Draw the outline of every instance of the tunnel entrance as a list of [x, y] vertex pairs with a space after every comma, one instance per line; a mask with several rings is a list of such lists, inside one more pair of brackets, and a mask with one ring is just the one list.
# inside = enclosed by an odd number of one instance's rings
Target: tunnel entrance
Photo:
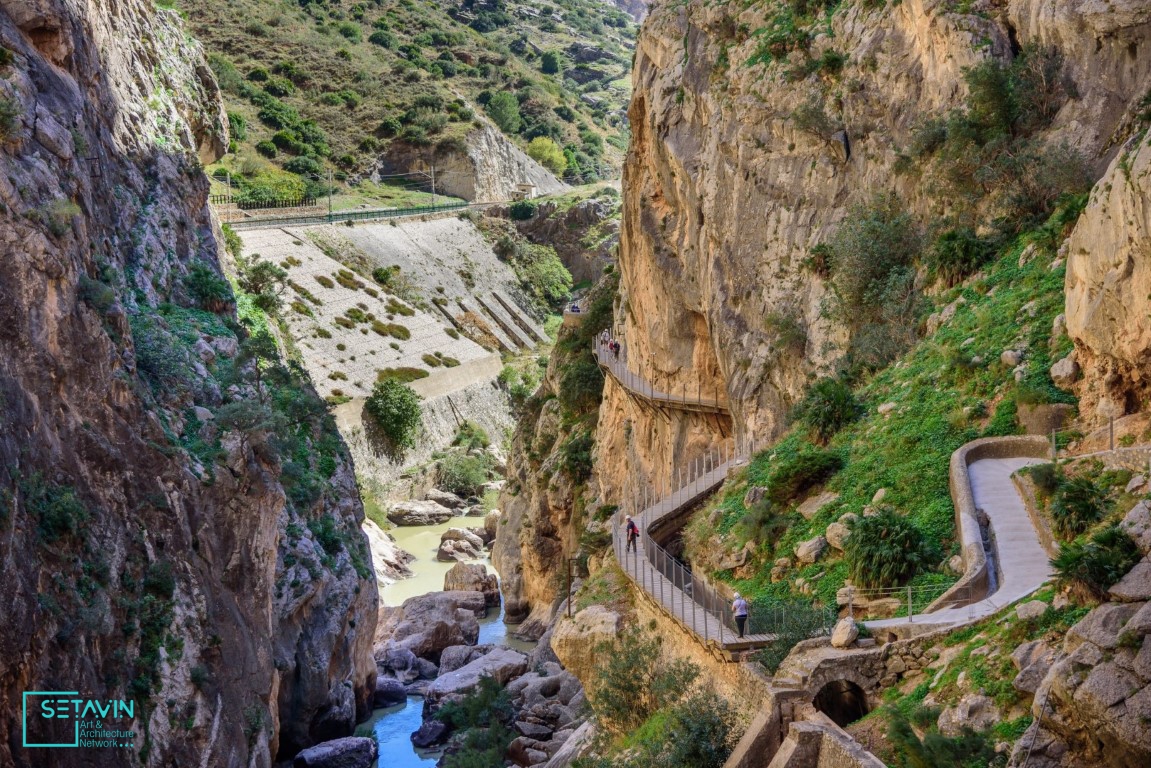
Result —
[[846, 680], [839, 680], [826, 683], [816, 695], [813, 701], [814, 706], [842, 728], [860, 719], [869, 712], [865, 693], [859, 685]]

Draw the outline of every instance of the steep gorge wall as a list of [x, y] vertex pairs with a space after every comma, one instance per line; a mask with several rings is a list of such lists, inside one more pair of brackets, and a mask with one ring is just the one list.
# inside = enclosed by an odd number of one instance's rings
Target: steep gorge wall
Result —
[[[0, 103], [6, 118], [0, 136], [0, 477], [0, 766], [265, 766], [316, 741], [348, 734], [369, 703], [376, 672], [370, 653], [378, 600], [372, 577], [358, 575], [352, 560], [368, 556], [358, 525], [363, 515], [346, 449], [335, 438], [325, 486], [309, 506], [291, 498], [285, 459], [277, 452], [284, 431], [214, 429], [209, 423], [225, 404], [260, 394], [244, 383], [221, 387], [226, 371], [238, 369], [235, 315], [196, 314], [165, 302], [189, 305], [186, 276], [194, 263], [218, 274], [218, 234], [206, 205], [208, 184], [200, 168], [226, 146], [225, 121], [212, 74], [174, 12], [158, 10], [151, 1], [0, 0], [0, 45], [14, 56], [0, 66]], [[26, 749], [21, 746], [21, 695], [28, 690], [79, 691], [83, 697], [134, 699], [137, 719], [107, 725], [136, 731], [135, 749]], [[192, 454], [199, 435], [220, 438], [212, 453]], [[293, 404], [308, 411], [319, 399], [304, 385]], [[144, 377], [145, 360], [170, 387], [154, 387]], [[326, 553], [311, 527], [343, 542]]]
[[[895, 174], [896, 161], [920, 119], [948, 113], [964, 95], [963, 69], [991, 56], [1005, 58], [1031, 42], [1059, 48], [1071, 94], [1044, 135], [1050, 142], [1067, 142], [1082, 152], [1100, 173], [1130, 127], [1134, 107], [1149, 85], [1151, 35], [1146, 5], [1130, 0], [1103, 9], [1088, 1], [1054, 4], [1037, 0], [989, 4], [974, 14], [951, 13], [949, 3], [913, 0], [870, 11], [855, 3], [834, 13], [828, 34], [816, 34], [808, 54], [815, 60], [827, 49], [849, 56], [840, 78], [813, 75], [788, 83], [781, 64], [751, 64], [773, 4], [656, 4], [642, 29], [633, 76], [634, 95], [630, 110], [633, 138], [624, 173], [620, 262], [622, 285], [617, 319], [636, 371], [665, 390], [727, 392], [736, 437], [763, 440], [779, 435], [787, 412], [814, 378], [832, 371], [846, 342], [846, 330], [824, 314], [830, 287], [801, 264], [811, 247], [827, 239], [852, 204], [891, 189], [924, 219], [941, 212], [913, 176]], [[598, 470], [604, 500], [630, 499], [641, 485], [666, 485], [669, 474], [731, 428], [726, 421], [669, 419], [635, 401], [609, 382], [599, 422]], [[806, 132], [792, 114], [814, 101], [846, 135], [849, 153], [839, 139]], [[779, 343], [763, 320], [782, 316], [805, 330], [803, 353]], [[802, 63], [805, 53], [792, 52], [788, 64]]]
[[1151, 138], [1145, 130], [1129, 140], [1093, 192], [1087, 208], [1069, 239], [1066, 287], [1068, 332], [1076, 344], [1077, 365], [1083, 370], [1083, 380], [1077, 385], [1081, 414], [1100, 421], [1148, 409], [1151, 404], [1151, 238]]

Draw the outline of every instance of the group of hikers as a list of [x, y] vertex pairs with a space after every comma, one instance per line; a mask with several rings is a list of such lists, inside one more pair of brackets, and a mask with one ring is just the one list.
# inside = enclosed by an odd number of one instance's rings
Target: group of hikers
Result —
[[616, 360], [618, 360], [621, 348], [621, 344], [617, 339], [613, 338], [607, 329], [604, 329], [599, 338], [600, 346], [608, 349], [613, 355]]
[[[749, 614], [749, 603], [739, 592], [735, 592], [731, 608], [737, 629], [739, 638], [744, 637]], [[626, 552], [633, 552], [637, 550], [637, 544], [639, 536], [639, 528], [632, 516], [628, 515], [625, 518]]]

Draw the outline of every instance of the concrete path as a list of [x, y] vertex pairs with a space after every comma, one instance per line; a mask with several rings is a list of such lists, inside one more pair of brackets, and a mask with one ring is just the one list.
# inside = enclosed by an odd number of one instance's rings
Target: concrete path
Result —
[[[1035, 458], [1009, 458], [1005, 459], [984, 459], [973, 462], [968, 468], [976, 508], [986, 511], [994, 538], [994, 551], [990, 557], [1000, 580], [996, 589], [984, 599], [967, 606], [945, 609], [915, 617], [916, 621], [928, 624], [950, 624], [972, 621], [989, 615], [1037, 590], [1053, 575], [1048, 556], [1041, 543], [1023, 502], [1011, 479], [1011, 475], [1023, 467], [1044, 462]], [[907, 617], [864, 622], [869, 627], [882, 627], [907, 623]]]

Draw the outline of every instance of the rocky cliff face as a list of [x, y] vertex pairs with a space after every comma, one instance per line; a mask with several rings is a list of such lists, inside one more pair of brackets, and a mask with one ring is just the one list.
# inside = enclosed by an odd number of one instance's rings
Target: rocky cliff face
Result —
[[521, 183], [535, 185], [537, 194], [550, 194], [563, 191], [567, 186], [503, 135], [498, 128], [486, 122], [466, 136], [462, 146], [449, 146], [429, 148], [394, 146], [383, 160], [380, 173], [388, 174], [420, 171], [430, 173], [433, 163], [435, 167], [437, 192], [458, 197], [471, 202], [494, 202], [512, 199]]
[[[258, 370], [238, 352], [249, 330], [237, 323], [219, 274], [217, 235], [206, 206], [208, 184], [199, 167], [225, 146], [225, 122], [210, 71], [174, 13], [143, 0], [98, 4], [2, 0], [0, 9], [0, 349], [0, 605], [0, 765], [197, 765], [264, 766], [318, 740], [348, 734], [368, 704], [376, 674], [370, 648], [378, 600], [359, 523], [362, 515], [349, 459], [321, 403], [305, 380], [270, 358]], [[21, 747], [23, 691], [68, 689], [90, 698], [135, 700], [135, 720], [107, 725], [136, 731], [135, 749], [32, 750]]]
[[1078, 385], [1081, 415], [1101, 419], [1146, 410], [1151, 393], [1151, 380], [1148, 375], [1151, 358], [1151, 316], [1147, 310], [1151, 291], [1151, 143], [1145, 131], [1134, 135], [1118, 154], [1092, 194], [1090, 203], [1068, 241], [1066, 291], [1068, 332], [1076, 343], [1075, 364], [1083, 370], [1083, 379]]
[[[897, 160], [922, 118], [947, 113], [965, 93], [963, 70], [991, 55], [1005, 60], [1030, 43], [1059, 49], [1069, 94], [1043, 135], [1050, 142], [1069, 142], [1101, 171], [1131, 128], [1131, 116], [1150, 81], [1148, 8], [1134, 0], [1103, 9], [1088, 1], [1059, 4], [1031, 1], [986, 4], [970, 14], [952, 13], [950, 3], [915, 0], [873, 10], [857, 4], [836, 11], [827, 29], [817, 29], [806, 52], [782, 45], [769, 64], [760, 63], [778, 4], [659, 4], [652, 9], [639, 40], [630, 113], [633, 138], [625, 169], [620, 258], [622, 279], [619, 323], [635, 369], [662, 389], [727, 393], [733, 420], [667, 420], [635, 403], [609, 381], [600, 419], [599, 469], [605, 500], [626, 499], [639, 484], [665, 485], [670, 468], [691, 460], [704, 445], [733, 430], [739, 438], [768, 439], [780, 433], [785, 415], [813, 378], [831, 371], [844, 349], [845, 330], [821, 311], [830, 297], [826, 282], [801, 265], [811, 247], [826, 240], [851, 205], [879, 191], [893, 190], [925, 219], [943, 213], [914, 175], [896, 174]], [[778, 318], [803, 331], [802, 345], [783, 344], [764, 318]], [[847, 55], [842, 73], [833, 76], [808, 66], [829, 52]]]

